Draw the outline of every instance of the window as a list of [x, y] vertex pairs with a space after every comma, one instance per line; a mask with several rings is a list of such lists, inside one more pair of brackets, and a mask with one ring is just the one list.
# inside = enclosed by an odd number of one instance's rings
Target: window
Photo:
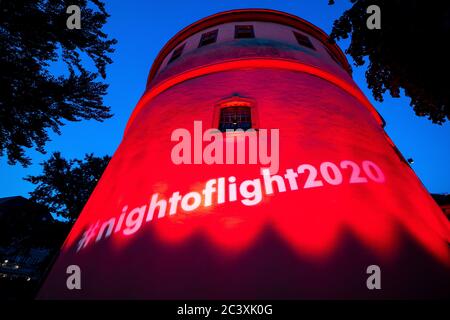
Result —
[[228, 129], [232, 130], [241, 129], [246, 130], [251, 128], [251, 107], [239, 106], [237, 107], [226, 107], [221, 109], [220, 111], [219, 130], [223, 132]]
[[180, 57], [184, 49], [185, 45], [186, 44], [183, 44], [173, 51], [172, 55], [168, 62], [168, 64], [169, 64]]
[[216, 42], [218, 33], [218, 32], [217, 28], [216, 30], [210, 31], [203, 34], [202, 35], [200, 40], [199, 47], [200, 47]]
[[315, 50], [315, 49], [309, 38], [306, 36], [297, 32], [293, 32], [295, 36], [298, 43], [303, 46], [311, 49]]
[[235, 28], [235, 39], [246, 38], [253, 38], [255, 37], [254, 30], [252, 25], [236, 25]]

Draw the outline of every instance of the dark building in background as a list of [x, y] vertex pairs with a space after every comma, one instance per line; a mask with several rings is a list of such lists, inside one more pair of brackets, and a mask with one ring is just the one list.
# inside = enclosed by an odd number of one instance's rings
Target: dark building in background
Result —
[[0, 198], [0, 299], [5, 300], [27, 298], [33, 297], [36, 292], [49, 265], [55, 257], [70, 228], [69, 224], [60, 222], [54, 219], [46, 208], [20, 196]]
[[450, 195], [448, 194], [432, 194], [432, 196], [437, 203], [440, 207], [448, 219], [450, 220]]

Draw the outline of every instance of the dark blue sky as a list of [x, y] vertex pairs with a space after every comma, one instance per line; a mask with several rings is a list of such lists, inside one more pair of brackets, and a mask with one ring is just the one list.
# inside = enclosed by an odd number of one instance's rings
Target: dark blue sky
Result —
[[[107, 69], [108, 73], [107, 81], [110, 85], [105, 101], [111, 107], [114, 117], [102, 123], [87, 121], [66, 124], [60, 136], [53, 134], [46, 148], [48, 152], [46, 156], [32, 150], [28, 152], [34, 163], [28, 168], [7, 165], [6, 158], [0, 159], [0, 197], [18, 195], [27, 196], [34, 186], [22, 179], [25, 175], [41, 173], [39, 163], [48, 158], [50, 153], [59, 150], [66, 157], [71, 158], [76, 157], [81, 158], [84, 154], [93, 152], [97, 155], [112, 154], [119, 145], [127, 119], [143, 92], [148, 72], [155, 57], [164, 44], [178, 31], [189, 24], [206, 16], [222, 11], [239, 8], [267, 8], [279, 10], [297, 15], [311, 22], [329, 33], [334, 20], [349, 6], [349, 0], [338, 0], [335, 6], [327, 6], [328, 0], [275, 0], [271, 1], [263, 0], [179, 1], [181, 0], [162, 1], [132, 0], [128, 1], [107, 0], [107, 9], [111, 16], [104, 30], [119, 41], [113, 56], [114, 63]], [[374, 101], [367, 87], [364, 76], [365, 68], [354, 68], [354, 79], [387, 122], [386, 130], [405, 157], [412, 157], [415, 161], [413, 168], [430, 192], [441, 193], [450, 191], [450, 123], [440, 126], [431, 124], [429, 120], [417, 117], [409, 106], [409, 99], [405, 98], [393, 99], [388, 96], [382, 104]], [[340, 42], [341, 49], [346, 49], [346, 43]]]

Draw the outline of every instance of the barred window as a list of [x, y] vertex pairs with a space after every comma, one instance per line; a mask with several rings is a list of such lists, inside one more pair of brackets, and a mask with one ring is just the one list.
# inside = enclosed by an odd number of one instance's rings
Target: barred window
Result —
[[253, 38], [255, 37], [253, 25], [236, 25], [235, 28], [235, 39], [246, 38]]
[[313, 45], [308, 37], [304, 35], [294, 31], [295, 32], [293, 32], [295, 36], [298, 43], [303, 46], [311, 49], [315, 50], [315, 49]]
[[251, 107], [237, 106], [239, 107], [226, 107], [221, 109], [220, 112], [219, 130], [224, 132], [228, 129], [232, 130], [241, 129], [246, 130], [252, 128], [251, 115]]
[[215, 30], [211, 31], [210, 31], [203, 34], [202, 35], [200, 40], [199, 47], [205, 46], [212, 43], [216, 42], [218, 33], [218, 29]]
[[168, 64], [169, 64], [180, 57], [184, 49], [185, 45], [186, 44], [183, 44], [173, 51], [172, 55], [168, 62]]

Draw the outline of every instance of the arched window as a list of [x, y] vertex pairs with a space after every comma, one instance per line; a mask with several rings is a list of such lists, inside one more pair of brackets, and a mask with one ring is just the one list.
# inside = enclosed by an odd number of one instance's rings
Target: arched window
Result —
[[233, 96], [220, 100], [215, 104], [214, 109], [212, 128], [216, 128], [223, 132], [227, 130], [234, 130], [241, 129], [245, 131], [249, 129], [259, 130], [259, 119], [257, 109], [257, 104], [254, 99], [241, 97], [237, 94], [233, 94]]

